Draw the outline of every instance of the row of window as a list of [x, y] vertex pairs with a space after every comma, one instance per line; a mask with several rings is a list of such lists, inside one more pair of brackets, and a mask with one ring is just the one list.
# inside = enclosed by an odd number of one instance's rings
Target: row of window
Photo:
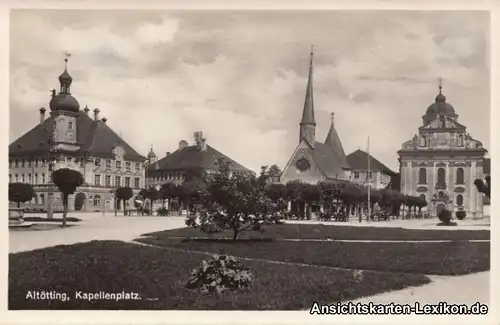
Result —
[[9, 174], [9, 182], [19, 182], [33, 184], [46, 184], [47, 180], [45, 172], [40, 175], [36, 172], [33, 176], [30, 172], [29, 174], [20, 174], [22, 175], [16, 174], [14, 176], [14, 180], [12, 174]]
[[[105, 162], [106, 169], [111, 169], [112, 167], [112, 160], [107, 159]], [[115, 161], [115, 165], [116, 169], [121, 169], [122, 167], [122, 162], [120, 161]], [[96, 158], [94, 161], [95, 166], [101, 166], [102, 164], [101, 159]], [[125, 170], [127, 171], [131, 171], [131, 162], [126, 162], [125, 165]], [[135, 171], [140, 171], [141, 165], [139, 162], [136, 162], [135, 165]]]
[[[427, 169], [425, 168], [420, 168], [419, 171], [418, 184], [427, 184]], [[445, 184], [446, 182], [446, 172], [444, 168], [439, 168], [437, 171], [438, 176], [437, 179], [437, 184]], [[463, 168], [458, 168], [456, 171], [456, 178], [455, 183], [457, 184], [461, 184], [461, 185], [465, 184], [464, 179], [464, 172]]]
[[149, 177], [147, 178], [150, 180], [158, 180], [156, 181], [165, 180], [182, 180], [186, 177], [183, 174], [179, 173], [174, 173], [176, 174], [168, 174]]
[[[46, 166], [49, 162], [49, 160], [45, 158], [40, 159], [16, 159], [15, 160], [9, 159], [9, 168], [30, 167], [42, 167]], [[125, 162], [125, 171], [131, 171], [132, 167], [132, 162]], [[106, 160], [105, 164], [107, 169], [111, 169], [112, 165], [112, 160]], [[122, 169], [122, 161], [115, 161], [115, 165], [116, 169]], [[135, 166], [135, 171], [140, 171], [141, 163], [136, 162], [134, 168]], [[101, 159], [95, 159], [94, 162], [95, 166], [101, 166]], [[83, 167], [84, 161], [82, 158], [79, 165]], [[72, 160], [72, 157], [67, 157], [68, 162]]]
[[[104, 175], [104, 179], [104, 183], [102, 183], [102, 177], [103, 175], [99, 174], [95, 174], [94, 177], [94, 185], [97, 186], [114, 187], [118, 187], [122, 186], [122, 177], [120, 176], [115, 176], [114, 179], [114, 184], [112, 184], [112, 180], [111, 175]], [[124, 176], [124, 182], [123, 186], [126, 187], [132, 187], [131, 184], [131, 177], [126, 176], [125, 178]], [[140, 183], [140, 179], [139, 177], [135, 177], [133, 187], [137, 189], [139, 189], [141, 184]]]
[[[360, 173], [357, 171], [353, 172], [353, 174], [355, 179], [359, 179], [360, 177]], [[372, 173], [370, 170], [368, 177], [370, 179], [372, 179]], [[366, 176], [366, 173], [365, 174]]]
[[[457, 194], [456, 197], [455, 201], [457, 206], [463, 206], [463, 203], [464, 199], [462, 194]], [[444, 195], [444, 193], [443, 192], [439, 192], [439, 197], [443, 197]], [[424, 199], [426, 199], [426, 198], [425, 194], [421, 194], [420, 197]]]
[[49, 160], [44, 158], [40, 159], [36, 158], [38, 159], [27, 159], [29, 160], [23, 159], [14, 159], [16, 160], [9, 159], [9, 168], [16, 167], [14, 168], [23, 167], [42, 167], [49, 163]]

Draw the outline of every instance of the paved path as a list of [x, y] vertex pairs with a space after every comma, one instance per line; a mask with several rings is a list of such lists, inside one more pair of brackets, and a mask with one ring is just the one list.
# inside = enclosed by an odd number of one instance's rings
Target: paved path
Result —
[[368, 222], [364, 220], [360, 223], [352, 218], [347, 222], [329, 221], [307, 220], [285, 220], [286, 223], [293, 224], [321, 224], [327, 226], [348, 226], [371, 227], [396, 227], [408, 229], [431, 230], [490, 230], [490, 218], [486, 218], [476, 220], [466, 219], [461, 221], [459, 220], [452, 220], [457, 223], [457, 226], [438, 226], [439, 220], [435, 218], [433, 219], [416, 219], [404, 220], [398, 219], [386, 221], [372, 221]]
[[70, 213], [70, 217], [76, 217], [83, 220], [79, 222], [69, 223], [76, 225], [71, 227], [36, 231], [9, 231], [9, 252], [12, 253], [31, 250], [65, 244], [71, 244], [96, 240], [118, 240], [129, 241], [145, 233], [183, 227], [185, 221], [184, 217], [133, 216], [124, 217], [119, 215], [115, 217], [114, 214], [110, 213], [103, 217], [101, 213]]
[[395, 302], [402, 304], [414, 304], [415, 302], [432, 304], [436, 304], [442, 302], [471, 305], [477, 302], [489, 305], [490, 301], [490, 271], [460, 276], [435, 276], [431, 275], [427, 276], [433, 281], [429, 284], [418, 287], [412, 287], [401, 290], [385, 293], [369, 297], [360, 298], [352, 301], [355, 302], [367, 303], [369, 302], [385, 304]]

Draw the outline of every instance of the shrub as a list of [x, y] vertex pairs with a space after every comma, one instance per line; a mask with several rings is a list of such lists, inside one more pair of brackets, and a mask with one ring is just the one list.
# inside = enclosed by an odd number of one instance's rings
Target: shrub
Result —
[[20, 203], [23, 203], [32, 200], [32, 199], [35, 195], [34, 189], [33, 188], [31, 184], [23, 183], [9, 183], [9, 190], [8, 194], [9, 198], [9, 201], [17, 203], [17, 207], [20, 208]]
[[252, 273], [241, 265], [234, 257], [226, 255], [215, 255], [211, 261], [203, 260], [198, 268], [193, 270], [186, 285], [187, 289], [199, 289], [203, 293], [221, 293], [230, 290], [236, 290], [246, 288], [251, 284], [253, 277]]
[[438, 217], [441, 222], [445, 224], [449, 224], [451, 220], [451, 213], [450, 211], [445, 209], [439, 212]]
[[157, 209], [157, 215], [160, 216], [168, 216], [168, 214], [169, 210], [165, 207], [160, 207], [162, 208]]
[[466, 212], [462, 210], [458, 211], [455, 214], [457, 219], [459, 220], [463, 220], [466, 216]]

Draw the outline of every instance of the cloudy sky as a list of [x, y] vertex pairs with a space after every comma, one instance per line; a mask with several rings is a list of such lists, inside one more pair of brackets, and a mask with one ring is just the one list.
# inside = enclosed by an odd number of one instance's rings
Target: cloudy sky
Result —
[[490, 83], [489, 78], [489, 13], [482, 11], [267, 11], [204, 11], [62, 11], [20, 10], [10, 12], [10, 142], [25, 133], [39, 121], [39, 107], [48, 107], [49, 89], [58, 87], [57, 77], [64, 70], [63, 51], [72, 52], [68, 70], [73, 78], [72, 92], [82, 107], [99, 108], [111, 127], [142, 154], [146, 155], [151, 144], [159, 157], [177, 148], [179, 139], [191, 140], [193, 131], [202, 130], [209, 144], [248, 167], [257, 170], [260, 165], [277, 163], [282, 168], [298, 143], [298, 127], [304, 102], [310, 45], [314, 43], [314, 97], [318, 140], [323, 141], [330, 125], [330, 112], [335, 112], [335, 123], [346, 153], [365, 147], [369, 135], [372, 155], [396, 171], [398, 167], [396, 152], [404, 141], [411, 139], [422, 122], [422, 116], [437, 94], [437, 77], [443, 77], [444, 93], [471, 134], [489, 148]]

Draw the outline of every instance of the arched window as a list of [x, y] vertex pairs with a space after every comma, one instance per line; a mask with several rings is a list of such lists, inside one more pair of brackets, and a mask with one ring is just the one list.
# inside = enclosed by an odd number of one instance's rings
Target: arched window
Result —
[[464, 143], [463, 139], [463, 135], [461, 133], [458, 137], [458, 145], [459, 147], [463, 146], [463, 141]]
[[38, 204], [38, 197], [36, 194], [33, 198], [34, 202], [34, 204]]
[[73, 129], [73, 122], [69, 121], [71, 122], [68, 122], [68, 129], [71, 130]]
[[424, 135], [423, 134], [420, 138], [420, 145], [421, 147], [425, 147], [426, 145], [426, 139]]
[[98, 207], [99, 205], [100, 207], [101, 197], [100, 195], [95, 195], [93, 198], [93, 202], [94, 206]]
[[418, 183], [421, 184], [427, 184], [427, 172], [426, 168], [420, 168], [419, 170], [419, 174]]
[[464, 184], [464, 172], [463, 168], [458, 168], [456, 172], [456, 184]]
[[443, 168], [439, 168], [438, 171], [438, 181], [437, 183], [441, 185], [444, 185], [445, 183], [445, 169]]
[[40, 203], [41, 205], [45, 205], [45, 198], [44, 194], [40, 194]]
[[458, 194], [456, 197], [456, 202], [458, 206], [462, 206], [463, 204], [463, 198], [462, 194]]

